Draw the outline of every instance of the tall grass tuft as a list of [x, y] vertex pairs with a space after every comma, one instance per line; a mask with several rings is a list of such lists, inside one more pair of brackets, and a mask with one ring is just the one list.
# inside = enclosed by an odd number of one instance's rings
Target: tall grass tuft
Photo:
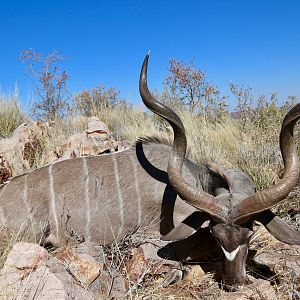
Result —
[[0, 94], [0, 138], [6, 138], [10, 136], [11, 136], [12, 132], [22, 123], [26, 120], [25, 114], [21, 111], [19, 103], [19, 93], [17, 88], [16, 87], [12, 94], [4, 95], [5, 94]]

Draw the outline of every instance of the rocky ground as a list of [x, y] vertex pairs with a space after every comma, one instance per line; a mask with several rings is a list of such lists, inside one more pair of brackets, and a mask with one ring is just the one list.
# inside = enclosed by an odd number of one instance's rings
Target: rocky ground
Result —
[[[300, 247], [286, 245], [275, 240], [261, 226], [257, 226], [256, 233], [252, 243], [247, 266], [248, 275], [253, 283], [243, 287], [238, 292], [227, 292], [222, 289], [222, 285], [215, 281], [214, 272], [204, 272], [200, 264], [180, 265], [175, 262], [164, 260], [157, 255], [157, 250], [162, 246], [162, 242], [156, 237], [148, 237], [139, 233], [126, 238], [123, 242], [108, 248], [97, 245], [80, 244], [49, 251], [36, 244], [20, 242], [14, 244], [0, 272], [0, 299], [163, 299], [224, 299], [228, 300], [257, 299], [300, 299]], [[165, 284], [169, 274], [175, 267], [185, 273], [183, 280], [175, 282], [167, 286]], [[213, 268], [218, 272], [219, 262], [212, 262]]]

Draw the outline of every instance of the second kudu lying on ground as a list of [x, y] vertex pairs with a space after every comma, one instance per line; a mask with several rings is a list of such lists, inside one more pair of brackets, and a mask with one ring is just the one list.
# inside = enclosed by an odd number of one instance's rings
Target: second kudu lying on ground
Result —
[[210, 226], [206, 230], [223, 256], [222, 280], [229, 287], [248, 283], [245, 267], [248, 250], [249, 241], [253, 233], [252, 224], [254, 220], [261, 222], [275, 238], [289, 244], [300, 244], [300, 233], [289, 226], [268, 209], [286, 197], [296, 184], [299, 177], [299, 164], [293, 137], [293, 128], [300, 116], [300, 104], [296, 105], [284, 118], [280, 135], [280, 144], [285, 167], [284, 176], [278, 183], [263, 191], [256, 193], [254, 185], [249, 176], [238, 170], [217, 167], [213, 165], [197, 165], [185, 157], [187, 144], [184, 127], [179, 117], [169, 108], [155, 100], [149, 92], [147, 85], [147, 74], [148, 54], [143, 64], [140, 79], [140, 91], [143, 101], [147, 107], [170, 123], [174, 131], [174, 140], [173, 145], [166, 144], [154, 137], [141, 140], [128, 150], [98, 157], [84, 157], [58, 162], [12, 179], [0, 188], [0, 224], [3, 234], [18, 230], [21, 225], [22, 216], [27, 216], [30, 228], [42, 244], [58, 246], [70, 239], [81, 241], [109, 244], [122, 239], [128, 232], [133, 232], [141, 226], [151, 225], [148, 230], [159, 230], [165, 240], [181, 240], [188, 257], [193, 248], [190, 241], [205, 245], [206, 239], [200, 240], [198, 235], [204, 224]]

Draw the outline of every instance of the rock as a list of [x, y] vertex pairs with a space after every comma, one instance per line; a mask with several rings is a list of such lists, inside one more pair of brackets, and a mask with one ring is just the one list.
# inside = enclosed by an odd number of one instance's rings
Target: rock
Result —
[[79, 244], [77, 244], [75, 249], [76, 253], [83, 254], [87, 254], [93, 257], [97, 261], [102, 264], [106, 263], [106, 259], [104, 251], [104, 247], [99, 244], [92, 242], [83, 242]]
[[118, 151], [123, 151], [131, 147], [132, 143], [130, 141], [126, 140], [121, 140], [123, 141], [119, 141], [118, 144]]
[[31, 124], [26, 123], [22, 123], [14, 130], [10, 139], [19, 141], [21, 143], [29, 142], [33, 142], [35, 140], [35, 136], [34, 129], [31, 125]]
[[32, 269], [32, 270], [38, 266], [45, 264], [49, 257], [47, 250], [43, 248], [36, 244], [32, 244], [23, 242], [19, 242], [14, 245], [11, 251], [8, 255], [4, 266], [9, 268], [13, 267], [19, 270]]
[[[300, 280], [300, 245], [289, 245], [281, 242], [272, 237], [263, 226], [259, 226], [256, 233], [259, 237], [259, 239], [253, 239], [257, 241], [251, 244], [251, 248], [257, 252], [252, 261], [253, 268], [259, 273], [261, 272], [265, 279], [268, 275], [272, 277], [276, 274], [276, 276], [280, 281], [284, 281], [288, 280], [288, 277], [291, 276], [295, 279]], [[264, 274], [264, 270], [268, 272], [267, 274]]]
[[100, 121], [98, 117], [93, 116], [88, 119], [88, 128], [86, 131], [87, 135], [91, 138], [96, 137], [103, 138], [103, 140], [107, 139], [111, 134], [111, 133], [108, 128], [108, 127], [105, 123]]
[[164, 259], [159, 256], [158, 256], [157, 252], [162, 246], [166, 244], [166, 242], [162, 242], [158, 241], [158, 244], [151, 243], [147, 242], [140, 245], [139, 247], [141, 250], [145, 259], [146, 260], [160, 262], [164, 262], [168, 263], [169, 261]]
[[138, 247], [132, 249], [132, 258], [126, 262], [126, 268], [129, 280], [133, 282], [138, 283], [142, 282], [146, 274], [147, 275], [161, 275], [167, 273], [169, 274], [171, 269], [177, 268], [179, 266], [178, 262], [167, 260], [162, 258], [157, 255], [157, 251], [162, 244], [166, 244], [167, 242], [157, 241], [158, 245], [153, 244], [155, 243], [146, 242], [142, 244]]
[[60, 299], [92, 299], [91, 294], [72, 277], [66, 270], [64, 266], [58, 259], [54, 258], [43, 248], [36, 244], [33, 244], [20, 242], [14, 245], [8, 256], [3, 268], [0, 272], [0, 299], [41, 299], [45, 300]]
[[7, 167], [2, 164], [6, 164], [10, 166], [9, 171], [10, 175], [14, 175], [25, 172], [25, 171], [29, 171], [34, 161], [35, 154], [37, 153], [39, 145], [39, 141], [35, 132], [35, 128], [33, 124], [22, 123], [15, 129], [10, 138], [4, 138], [0, 140], [0, 147], [1, 167]]
[[192, 281], [196, 279], [202, 278], [206, 274], [203, 269], [202, 269], [200, 265], [192, 265], [188, 267], [186, 271], [186, 275], [184, 277], [184, 281]]
[[103, 269], [103, 264], [99, 264], [93, 257], [87, 254], [83, 253], [76, 253], [75, 250], [69, 247], [64, 247], [56, 256], [60, 261], [64, 263], [65, 266], [73, 276], [75, 276], [80, 282], [86, 286], [89, 286], [101, 273]]
[[2, 164], [0, 164], [0, 184], [2, 184], [8, 181], [11, 176], [12, 178], [12, 170], [8, 162], [6, 161], [4, 161], [3, 164], [4, 165], [6, 166], [2, 166]]
[[147, 261], [144, 256], [141, 248], [137, 248], [132, 250], [133, 256], [131, 260], [127, 263], [127, 270], [130, 281], [138, 282], [138, 281], [142, 279], [147, 272]]
[[[128, 141], [118, 142], [114, 139], [106, 124], [100, 121], [98, 117], [90, 117], [89, 119], [81, 120], [81, 122], [87, 122], [87, 130], [79, 133], [76, 133], [67, 138], [65, 142], [58, 146], [53, 150], [48, 152], [45, 156], [45, 163], [48, 164], [58, 161], [84, 156], [96, 156], [101, 154], [124, 150], [130, 146], [130, 144]], [[38, 123], [36, 126], [42, 130], [42, 132], [48, 133], [50, 129], [49, 125], [41, 126], [45, 124]]]
[[259, 280], [255, 280], [252, 284], [242, 287], [239, 291], [235, 292], [229, 292], [222, 295], [221, 299], [226, 300], [262, 300], [260, 299], [269, 300], [273, 300], [277, 299], [276, 296], [275, 292], [269, 281], [268, 281], [261, 279], [257, 279]]
[[166, 259], [158, 255], [158, 250], [162, 249], [165, 246], [169, 244], [169, 242], [158, 240], [154, 241], [156, 242], [145, 242], [138, 247], [142, 250], [144, 258], [149, 262], [151, 262], [156, 265], [156, 267], [162, 266], [159, 268], [162, 272], [165, 265], [166, 267], [164, 272], [168, 271], [170, 267], [176, 267], [178, 266], [178, 262], [173, 260]]
[[287, 253], [277, 253], [275, 249], [274, 248], [274, 252], [264, 252], [257, 255], [253, 258], [253, 261], [258, 264], [261, 265], [269, 267], [272, 271], [278, 275], [286, 276], [284, 275], [288, 273], [300, 278], [300, 255], [290, 255]]
[[117, 270], [110, 268], [109, 270], [105, 268], [104, 268], [102, 273], [100, 277], [93, 283], [90, 290], [92, 291], [96, 298], [94, 299], [98, 299], [102, 297], [104, 299], [127, 299], [128, 282], [127, 281], [124, 276], [121, 275]]
[[118, 143], [112, 138], [114, 137], [110, 137], [103, 139], [97, 132], [93, 137], [89, 137], [86, 133], [78, 133], [69, 137], [67, 141], [56, 149], [57, 156], [60, 157], [60, 160], [83, 156], [95, 156], [104, 153], [117, 151], [118, 147]]

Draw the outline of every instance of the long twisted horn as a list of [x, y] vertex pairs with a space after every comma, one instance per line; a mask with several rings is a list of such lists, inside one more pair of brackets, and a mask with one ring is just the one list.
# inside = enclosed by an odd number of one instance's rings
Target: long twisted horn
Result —
[[280, 146], [285, 168], [285, 172], [283, 178], [276, 184], [268, 188], [267, 189], [245, 199], [233, 209], [233, 214], [234, 222], [240, 223], [252, 215], [265, 210], [273, 206], [285, 198], [292, 190], [297, 183], [300, 171], [299, 159], [297, 153], [293, 135], [293, 130], [296, 123], [300, 117], [300, 102], [288, 112], [283, 121], [280, 136]]
[[139, 84], [140, 94], [144, 103], [150, 110], [164, 118], [172, 126], [174, 134], [173, 148], [170, 156], [167, 170], [170, 182], [172, 186], [180, 197], [189, 204], [209, 214], [217, 220], [225, 223], [227, 213], [227, 209], [211, 195], [203, 191], [198, 188], [187, 183], [181, 174], [182, 166], [186, 153], [187, 143], [184, 126], [179, 116], [168, 107], [156, 100], [154, 98], [148, 90], [147, 79], [147, 69], [149, 56], [149, 52], [145, 58], [141, 71]]

